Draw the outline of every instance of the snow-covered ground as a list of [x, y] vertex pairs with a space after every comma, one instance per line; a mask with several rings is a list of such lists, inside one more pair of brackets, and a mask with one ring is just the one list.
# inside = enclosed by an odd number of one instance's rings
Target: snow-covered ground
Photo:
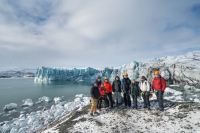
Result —
[[[104, 109], [101, 111], [99, 116], [89, 117], [90, 97], [86, 97], [82, 94], [76, 95], [74, 101], [75, 102], [67, 102], [65, 101], [61, 102], [62, 98], [58, 97], [54, 98], [56, 104], [51, 106], [51, 109], [34, 112], [26, 115], [22, 113], [19, 118], [14, 118], [13, 120], [0, 123], [0, 132], [9, 132], [13, 133], [20, 132], [35, 132], [42, 129], [47, 128], [44, 132], [58, 132], [59, 130], [58, 126], [65, 122], [72, 117], [69, 113], [78, 108], [80, 108], [76, 111], [82, 111], [82, 107], [89, 106], [85, 114], [77, 117], [74, 121], [79, 121], [67, 129], [71, 132], [105, 132], [119, 130], [117, 131], [124, 132], [143, 131], [147, 132], [149, 131], [154, 132], [159, 131], [157, 132], [171, 131], [169, 132], [190, 131], [195, 132], [199, 131], [198, 124], [200, 127], [200, 114], [198, 109], [200, 109], [199, 99], [198, 95], [193, 101], [196, 102], [194, 108], [191, 104], [183, 111], [179, 108], [182, 104], [171, 107], [176, 103], [180, 103], [184, 102], [186, 104], [188, 103], [183, 100], [183, 93], [172, 89], [168, 87], [165, 92], [164, 96], [165, 102], [165, 112], [161, 112], [157, 111], [158, 105], [157, 101], [155, 103], [156, 97], [154, 93], [151, 99], [151, 111], [143, 110], [143, 100], [140, 96], [138, 99], [138, 104], [139, 110], [134, 110], [131, 108], [126, 108], [122, 105], [114, 108], [108, 111]], [[31, 99], [23, 100], [24, 104], [31, 106], [33, 106]], [[189, 86], [185, 86], [185, 89], [190, 90], [199, 90], [194, 87]], [[49, 98], [44, 96], [39, 99], [41, 101]], [[57, 121], [57, 124], [51, 127], [50, 125]], [[184, 118], [175, 118], [180, 116], [180, 117], [184, 116]], [[69, 116], [68, 119], [64, 117]], [[4, 115], [2, 112], [0, 115]]]
[[[122, 105], [118, 107], [107, 112], [105, 110], [101, 111], [99, 116], [91, 117], [87, 114], [76, 118], [76, 120], [83, 118], [87, 119], [86, 120], [86, 121], [76, 123], [73, 127], [68, 130], [71, 132], [82, 132], [87, 133], [92, 132], [90, 133], [96, 132], [94, 133], [111, 132], [130, 132], [128, 133], [137, 132], [150, 132], [154, 133], [158, 132], [162, 133], [177, 132], [192, 132], [196, 133], [200, 132], [200, 110], [196, 109], [193, 109], [193, 111], [185, 112], [185, 110], [182, 111], [178, 108], [180, 108], [185, 104], [181, 105], [182, 104], [178, 105], [173, 108], [169, 108], [164, 112], [160, 112], [156, 110], [153, 110], [157, 107], [157, 103], [153, 102], [151, 104], [153, 111], [148, 111], [144, 109], [133, 110], [133, 109], [126, 108]], [[191, 106], [191, 108], [196, 108], [192, 106]], [[197, 106], [200, 107], [200, 105]]]

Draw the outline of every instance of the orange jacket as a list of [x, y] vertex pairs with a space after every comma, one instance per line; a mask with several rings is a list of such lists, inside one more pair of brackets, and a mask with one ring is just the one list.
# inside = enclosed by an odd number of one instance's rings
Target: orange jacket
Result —
[[106, 93], [112, 93], [112, 86], [108, 80], [107, 84], [106, 82], [104, 82], [104, 86], [106, 90]]
[[102, 88], [100, 85], [99, 88], [100, 97], [104, 97], [105, 95], [105, 88]]

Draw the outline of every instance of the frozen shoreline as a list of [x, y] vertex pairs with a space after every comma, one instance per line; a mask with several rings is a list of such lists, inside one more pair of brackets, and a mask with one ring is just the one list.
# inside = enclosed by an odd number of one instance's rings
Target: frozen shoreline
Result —
[[[60, 102], [62, 98], [55, 97], [54, 100], [56, 104], [51, 106], [51, 109], [42, 111], [32, 112], [31, 113], [26, 115], [26, 116], [22, 114], [19, 118], [14, 118], [13, 120], [4, 122], [5, 123], [0, 123], [0, 132], [8, 131], [15, 132], [34, 132], [42, 130], [47, 129], [45, 132], [52, 130], [50, 127], [54, 123], [56, 122], [58, 125], [62, 125], [62, 123], [67, 119], [62, 119], [67, 117], [70, 119], [69, 115], [78, 109], [78, 111], [83, 111], [82, 108], [88, 108], [84, 110], [85, 112], [84, 116], [85, 117], [77, 118], [82, 120], [82, 118], [84, 118], [84, 120], [88, 119], [89, 111], [91, 105], [90, 104], [90, 97], [86, 97], [82, 94], [80, 94], [75, 96], [74, 102]], [[179, 102], [183, 102], [188, 103], [183, 100], [183, 93], [172, 89], [168, 87], [167, 87], [165, 91], [165, 95], [164, 99], [169, 102], [167, 104], [175, 103]], [[156, 97], [154, 93], [153, 92], [153, 97], [149, 100], [151, 100], [151, 107], [152, 111], [156, 111], [155, 110], [158, 106], [158, 105], [155, 101]], [[143, 105], [143, 100], [140, 98], [138, 98], [139, 110], [145, 111], [141, 109]], [[185, 89], [190, 91], [196, 91], [199, 90], [195, 88], [190, 86], [186, 86]], [[114, 109], [116, 111], [123, 109], [128, 111], [131, 109], [124, 108], [123, 105]], [[197, 103], [198, 105], [199, 101], [198, 97], [197, 96], [193, 101]], [[106, 116], [106, 112], [104, 109], [102, 116], [102, 117]], [[26, 103], [32, 105], [30, 98]], [[41, 100], [49, 99], [47, 97], [42, 97]], [[112, 108], [111, 113], [113, 110], [113, 109]], [[76, 125], [72, 125], [70, 126], [74, 126]]]

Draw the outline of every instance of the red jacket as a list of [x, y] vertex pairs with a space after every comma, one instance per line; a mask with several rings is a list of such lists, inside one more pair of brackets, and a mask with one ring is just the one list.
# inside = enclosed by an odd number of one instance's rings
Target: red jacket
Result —
[[166, 82], [164, 78], [162, 77], [157, 78], [155, 77], [153, 81], [152, 89], [154, 89], [160, 91], [164, 91], [166, 87]]
[[106, 93], [112, 93], [112, 86], [108, 80], [107, 84], [106, 82], [104, 82], [104, 86], [106, 90]]
[[99, 85], [99, 89], [100, 97], [104, 97], [105, 95], [105, 89], [100, 86]]

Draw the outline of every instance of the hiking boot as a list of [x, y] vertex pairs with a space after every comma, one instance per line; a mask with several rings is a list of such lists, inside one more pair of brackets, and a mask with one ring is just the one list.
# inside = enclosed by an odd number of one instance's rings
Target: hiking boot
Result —
[[151, 110], [149, 106], [147, 107], [149, 111], [150, 110]]
[[90, 113], [90, 116], [93, 116], [93, 113]]
[[110, 107], [107, 107], [107, 109], [110, 109]]
[[95, 112], [94, 113], [95, 115], [99, 115], [99, 113]]
[[101, 109], [98, 110], [101, 111]]

